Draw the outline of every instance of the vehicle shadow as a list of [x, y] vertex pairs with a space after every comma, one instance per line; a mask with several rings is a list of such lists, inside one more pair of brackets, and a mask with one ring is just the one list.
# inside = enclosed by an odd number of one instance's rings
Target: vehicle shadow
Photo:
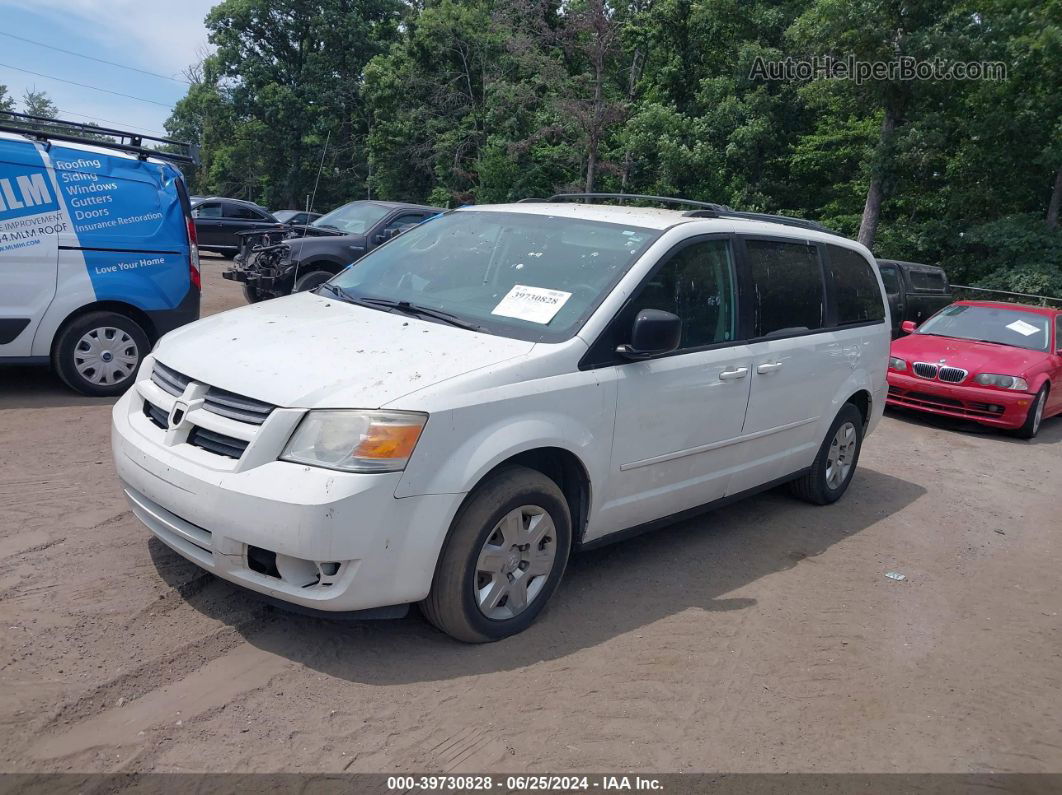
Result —
[[[264, 624], [249, 619], [254, 612], [262, 613], [262, 600], [242, 589], [215, 578], [208, 586], [187, 595], [189, 605], [237, 629], [250, 644], [331, 676], [374, 685], [443, 680], [488, 672], [517, 669], [539, 661], [562, 658], [689, 609], [716, 611], [743, 610], [757, 605], [754, 595], [727, 596], [770, 574], [791, 568], [908, 506], [927, 491], [914, 483], [861, 467], [844, 501], [833, 507], [810, 506], [777, 492], [763, 494], [714, 512], [633, 539], [574, 556], [560, 588], [536, 623], [521, 635], [496, 643], [476, 646], [459, 643], [436, 631], [414, 610], [403, 620], [351, 622], [308, 617], [272, 608]], [[151, 553], [161, 576], [176, 588], [199, 571], [152, 537]]]
[[97, 406], [115, 402], [117, 398], [103, 398], [80, 395], [70, 389], [46, 366], [37, 367], [29, 366], [0, 366], [0, 410], [22, 408], [46, 408], [84, 406]]
[[890, 407], [886, 409], [887, 416], [910, 425], [954, 432], [973, 437], [977, 436], [986, 437], [1004, 444], [1025, 446], [1036, 445], [1054, 445], [1062, 443], [1062, 415], [1044, 419], [1039, 432], [1034, 439], [1022, 439], [1012, 435], [1004, 430], [981, 425], [973, 421]]

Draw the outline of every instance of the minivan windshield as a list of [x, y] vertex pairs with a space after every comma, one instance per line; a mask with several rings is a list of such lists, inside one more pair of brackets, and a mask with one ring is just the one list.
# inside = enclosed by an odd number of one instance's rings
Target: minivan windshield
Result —
[[659, 235], [661, 231], [626, 225], [528, 213], [461, 210], [427, 221], [372, 252], [324, 285], [325, 293], [389, 311], [401, 311], [437, 319], [444, 313], [452, 322], [491, 333], [533, 341], [559, 341], [570, 338], [634, 262]]
[[311, 226], [327, 228], [337, 230], [346, 234], [364, 234], [389, 213], [389, 208], [369, 202], [353, 202], [342, 206], [324, 215], [312, 222]]
[[1018, 309], [955, 304], [944, 309], [929, 319], [917, 329], [917, 333], [1001, 344], [1038, 351], [1048, 351], [1050, 336], [1048, 318], [1043, 315]]

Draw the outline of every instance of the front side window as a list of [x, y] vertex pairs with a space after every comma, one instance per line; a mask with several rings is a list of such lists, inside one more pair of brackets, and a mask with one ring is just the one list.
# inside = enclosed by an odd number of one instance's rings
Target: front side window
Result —
[[445, 313], [489, 333], [536, 341], [560, 341], [571, 337], [660, 232], [654, 229], [541, 214], [460, 210], [419, 225], [366, 255], [354, 267], [340, 273], [329, 282], [354, 300], [375, 299], [409, 304], [393, 310], [415, 312], [417, 307]]
[[937, 313], [920, 326], [914, 333], [986, 342], [1040, 351], [1049, 351], [1049, 317], [1037, 313], [1001, 307], [954, 304]]
[[839, 246], [827, 245], [828, 268], [833, 285], [833, 294], [836, 304], [838, 325], [882, 321], [885, 316], [881, 293], [870, 264], [857, 251]]
[[391, 220], [386, 226], [384, 230], [386, 232], [393, 230], [401, 229], [405, 227], [418, 224], [425, 216], [421, 213], [408, 213], [399, 216]]
[[745, 244], [752, 287], [753, 337], [778, 336], [821, 329], [824, 324], [824, 289], [817, 247], [803, 243], [768, 240], [747, 240]]
[[677, 315], [682, 321], [681, 350], [735, 340], [735, 305], [732, 258], [730, 243], [726, 240], [707, 240], [685, 246], [676, 253], [646, 281], [623, 315], [620, 327], [629, 330], [638, 312], [644, 309], [658, 309]]
[[390, 212], [390, 208], [369, 202], [354, 202], [342, 206], [324, 215], [313, 222], [312, 226], [330, 229], [346, 234], [364, 234], [383, 219]]

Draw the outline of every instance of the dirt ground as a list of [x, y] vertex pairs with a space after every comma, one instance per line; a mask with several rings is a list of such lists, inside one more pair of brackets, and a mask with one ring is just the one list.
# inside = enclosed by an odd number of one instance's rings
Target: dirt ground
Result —
[[[902, 772], [1062, 771], [1062, 587], [1062, 515], [1057, 490], [1062, 482], [1062, 419], [1049, 420], [1033, 444], [960, 426], [889, 415], [867, 444], [853, 486], [840, 504], [818, 509], [773, 492], [662, 531], [577, 557], [547, 612], [528, 632], [500, 643], [475, 647], [451, 642], [413, 613], [405, 620], [359, 623], [313, 619], [277, 611], [252, 594], [206, 574], [156, 542], [128, 511], [114, 474], [109, 447], [110, 401], [76, 397], [44, 370], [0, 369], [0, 771], [315, 771], [328, 772], [805, 771]], [[220, 259], [205, 259], [205, 313], [242, 304], [239, 288], [220, 279]], [[907, 575], [902, 583], [883, 576], [892, 569]]]

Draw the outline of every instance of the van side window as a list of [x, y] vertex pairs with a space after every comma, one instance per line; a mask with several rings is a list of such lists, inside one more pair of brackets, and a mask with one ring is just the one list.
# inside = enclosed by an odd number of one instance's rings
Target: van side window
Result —
[[680, 350], [734, 340], [735, 336], [735, 304], [732, 258], [730, 243], [726, 240], [708, 240], [687, 245], [678, 251], [644, 283], [624, 315], [630, 325], [639, 311], [650, 308], [670, 312], [683, 319]]
[[220, 218], [222, 214], [221, 203], [204, 203], [199, 205], [192, 210], [193, 217], [201, 218]]
[[884, 319], [884, 306], [881, 294], [870, 264], [856, 251], [838, 246], [827, 245], [828, 268], [833, 285], [833, 296], [836, 303], [838, 325], [880, 321]]
[[891, 265], [881, 265], [879, 268], [885, 290], [889, 294], [896, 294], [900, 292], [899, 280], [896, 267]]
[[816, 330], [824, 326], [824, 288], [817, 247], [803, 243], [766, 240], [745, 240], [752, 288], [753, 337], [762, 337], [781, 332], [796, 332]]

